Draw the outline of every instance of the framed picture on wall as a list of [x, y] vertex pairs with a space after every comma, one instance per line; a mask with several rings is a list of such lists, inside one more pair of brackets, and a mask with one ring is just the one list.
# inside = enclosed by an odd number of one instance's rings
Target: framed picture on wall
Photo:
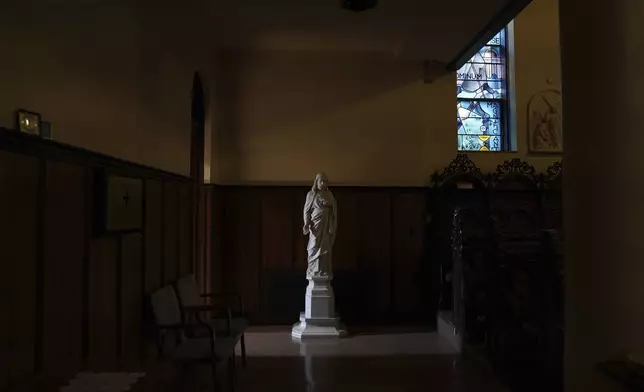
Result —
[[143, 179], [137, 178], [125, 177], [107, 173], [100, 171], [95, 177], [95, 182], [96, 227], [98, 233], [139, 231], [142, 227], [143, 213]]
[[38, 136], [40, 135], [41, 119], [40, 114], [22, 109], [18, 109], [16, 113], [16, 117], [17, 127], [19, 131], [29, 134]]

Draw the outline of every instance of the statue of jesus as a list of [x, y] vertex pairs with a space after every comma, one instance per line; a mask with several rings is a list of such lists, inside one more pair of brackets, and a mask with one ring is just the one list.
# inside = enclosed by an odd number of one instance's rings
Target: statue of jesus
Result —
[[309, 239], [307, 248], [308, 256], [308, 260], [307, 277], [314, 276], [332, 276], [332, 249], [335, 238], [337, 226], [337, 208], [335, 200], [332, 193], [328, 188], [328, 179], [324, 173], [317, 173], [312, 189], [308, 192], [303, 210], [304, 222], [303, 233], [309, 235]]

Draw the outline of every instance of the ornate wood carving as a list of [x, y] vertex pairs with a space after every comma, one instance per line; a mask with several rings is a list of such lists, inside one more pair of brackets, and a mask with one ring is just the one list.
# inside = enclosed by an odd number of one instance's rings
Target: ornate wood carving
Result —
[[435, 172], [431, 175], [431, 180], [433, 187], [438, 187], [442, 185], [451, 178], [457, 176], [466, 175], [477, 179], [482, 182], [485, 182], [481, 171], [472, 160], [470, 160], [467, 154], [459, 153], [441, 173]]
[[541, 184], [542, 196], [543, 226], [548, 229], [560, 230], [562, 223], [562, 196], [561, 192], [563, 172], [563, 163], [560, 161], [554, 163], [548, 167], [546, 171], [543, 175], [543, 180]]
[[543, 188], [552, 189], [560, 189], [562, 184], [563, 168], [563, 161], [557, 161], [549, 166], [546, 171], [543, 175], [542, 186]]
[[517, 179], [522, 182], [529, 181], [536, 185], [538, 181], [538, 176], [534, 167], [530, 164], [518, 158], [512, 158], [514, 159], [507, 160], [502, 164], [498, 165], [496, 171], [490, 177], [490, 183], [495, 187], [504, 182], [511, 180]]
[[[519, 159], [511, 159], [498, 166], [495, 172], [486, 175], [476, 170], [476, 178], [485, 178], [483, 192], [474, 192], [448, 186], [456, 176], [470, 173], [477, 168], [464, 156], [454, 160], [443, 172], [432, 177], [435, 189], [435, 203], [443, 203], [444, 215], [449, 209], [452, 220], [449, 256], [437, 251], [431, 254], [436, 257], [431, 261], [441, 266], [441, 310], [447, 313], [452, 310], [456, 328], [465, 338], [466, 343], [474, 347], [481, 347], [516, 390], [525, 390], [525, 380], [540, 378], [540, 390], [554, 390], [553, 386], [559, 385], [562, 366], [563, 320], [561, 316], [562, 290], [557, 283], [564, 276], [555, 267], [561, 264], [555, 250], [560, 247], [561, 186], [563, 167], [562, 162], [555, 162], [542, 173], [538, 173], [532, 165]], [[443, 225], [435, 225], [436, 232], [432, 232], [433, 247], [444, 246], [435, 239], [445, 235]]]
[[558, 177], [562, 174], [563, 170], [563, 161], [558, 161], [549, 166], [546, 171], [548, 180], [549, 179], [553, 179]]

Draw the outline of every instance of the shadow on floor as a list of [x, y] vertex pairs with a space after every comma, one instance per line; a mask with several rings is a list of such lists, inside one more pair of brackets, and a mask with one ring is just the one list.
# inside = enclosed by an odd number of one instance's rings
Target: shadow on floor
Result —
[[[237, 369], [237, 392], [265, 391], [286, 392], [304, 391], [309, 392], [406, 391], [491, 392], [505, 391], [501, 385], [484, 369], [475, 363], [453, 355], [407, 355], [403, 356], [366, 356], [362, 357], [332, 356], [315, 357], [311, 356], [293, 357], [250, 357], [247, 369]], [[192, 369], [188, 382], [175, 390], [198, 392], [213, 391], [212, 384], [207, 366], [199, 369]], [[226, 384], [226, 369], [220, 369], [220, 390], [230, 390]]]
[[[437, 331], [434, 327], [423, 325], [419, 325], [417, 326], [349, 326], [348, 329], [350, 336], [377, 335], [403, 334], [418, 333], [431, 333]], [[254, 326], [249, 329], [249, 333], [290, 333], [293, 325], [282, 325], [278, 326]]]
[[359, 326], [357, 327], [351, 327], [350, 332], [351, 336], [379, 335], [389, 335], [393, 334], [397, 335], [406, 334], [429, 333], [435, 332], [435, 328], [430, 327], [426, 326], [414, 326], [394, 327], [396, 326], [388, 327], [379, 327]]

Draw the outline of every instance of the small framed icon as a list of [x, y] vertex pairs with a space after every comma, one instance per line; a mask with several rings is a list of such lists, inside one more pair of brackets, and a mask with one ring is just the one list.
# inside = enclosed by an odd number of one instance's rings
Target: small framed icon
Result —
[[39, 136], [40, 135], [41, 119], [40, 114], [21, 109], [17, 111], [17, 125], [19, 130], [26, 133]]

